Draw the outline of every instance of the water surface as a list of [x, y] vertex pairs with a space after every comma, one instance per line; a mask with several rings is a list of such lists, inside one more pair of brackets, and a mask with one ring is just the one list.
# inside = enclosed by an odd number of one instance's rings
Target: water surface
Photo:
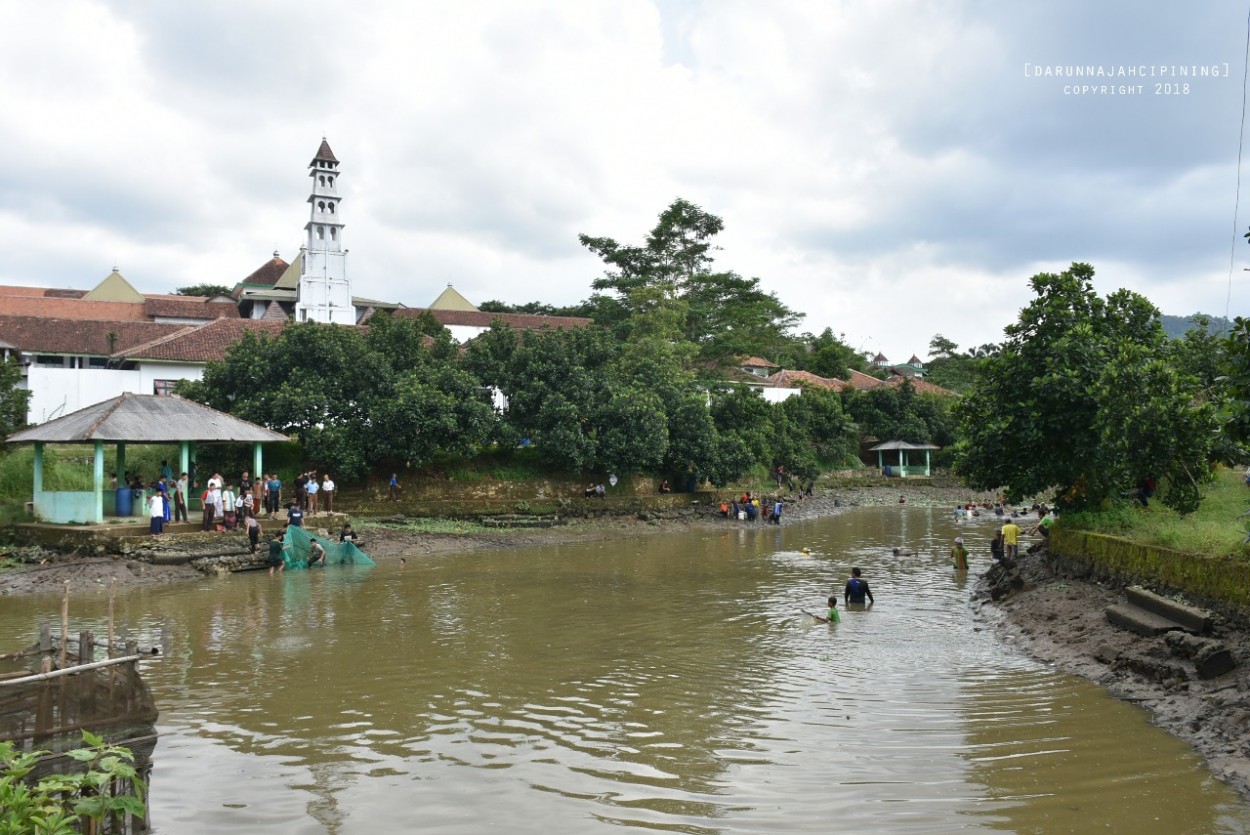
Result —
[[[781, 833], [788, 832], [935, 833], [955, 831], [1205, 833], [1250, 832], [1250, 807], [1211, 776], [1187, 746], [1148, 724], [1144, 711], [1108, 698], [1099, 688], [1022, 657], [977, 621], [968, 606], [969, 583], [947, 568], [946, 545], [959, 532], [969, 540], [976, 568], [986, 565], [989, 524], [957, 526], [945, 513], [921, 508], [875, 508], [779, 528], [730, 522], [718, 530], [623, 541], [409, 559], [408, 566], [243, 575], [168, 588], [138, 589], [119, 596], [118, 611], [133, 637], [163, 646], [164, 657], [144, 668], [162, 712], [152, 780], [152, 820], [158, 833], [364, 833], [420, 830], [444, 833], [576, 833], [632, 829], [689, 833]], [[798, 610], [817, 611], [853, 565], [861, 565], [879, 602], [867, 612], [844, 612], [840, 625], [815, 625]], [[56, 620], [58, 601], [29, 597], [0, 604], [0, 647], [28, 642], [37, 619]], [[107, 603], [102, 595], [74, 599], [73, 630], [101, 625]], [[896, 558], [893, 544], [920, 552]]]

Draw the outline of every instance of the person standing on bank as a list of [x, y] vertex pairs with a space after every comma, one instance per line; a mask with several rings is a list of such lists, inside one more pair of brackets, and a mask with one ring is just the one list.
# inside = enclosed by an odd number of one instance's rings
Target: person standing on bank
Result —
[[149, 505], [150, 527], [150, 531], [153, 536], [163, 534], [163, 528], [165, 519], [164, 500], [162, 492], [156, 490], [148, 500]]
[[308, 511], [309, 515], [316, 515], [318, 511], [318, 499], [319, 487], [314, 470], [309, 472], [305, 485], [305, 489], [308, 499]]
[[333, 503], [334, 493], [336, 486], [328, 472], [324, 474], [320, 489], [324, 511], [331, 514], [333, 513]]
[[187, 505], [187, 498], [189, 486], [188, 474], [184, 471], [174, 484], [174, 522], [188, 522]]

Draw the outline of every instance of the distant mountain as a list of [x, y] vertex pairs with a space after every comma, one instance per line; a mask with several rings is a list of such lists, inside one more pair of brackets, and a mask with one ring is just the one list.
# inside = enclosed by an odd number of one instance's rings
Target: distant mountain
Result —
[[1224, 318], [1202, 313], [1196, 313], [1189, 316], [1178, 316], [1161, 314], [1160, 319], [1165, 332], [1169, 338], [1179, 338], [1196, 326], [1196, 319], [1200, 317], [1206, 317], [1209, 321], [1207, 329], [1211, 334], [1221, 334], [1231, 328], [1231, 322]]

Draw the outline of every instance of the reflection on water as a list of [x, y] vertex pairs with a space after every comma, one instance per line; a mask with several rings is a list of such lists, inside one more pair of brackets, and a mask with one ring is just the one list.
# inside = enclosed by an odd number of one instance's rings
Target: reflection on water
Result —
[[[163, 646], [167, 656], [145, 669], [163, 713], [151, 792], [157, 832], [482, 832], [579, 832], [623, 826], [690, 833], [1033, 831], [1250, 832], [1250, 811], [1180, 743], [1148, 725], [1142, 712], [1106, 698], [1098, 689], [1022, 658], [978, 627], [967, 607], [968, 582], [947, 566], [948, 541], [959, 532], [969, 541], [975, 570], [986, 565], [990, 521], [958, 527], [944, 512], [884, 507], [781, 528], [727, 526], [711, 532], [520, 551], [413, 559], [403, 571], [393, 566], [240, 576], [176, 588], [135, 590], [119, 602], [134, 635]], [[854, 564], [862, 567], [878, 601], [869, 611], [844, 613], [842, 624], [816, 626], [798, 610], [818, 610]], [[56, 601], [8, 600], [0, 614], [0, 647], [28, 640], [35, 619], [55, 617]], [[104, 615], [103, 599], [75, 601], [74, 626]], [[893, 556], [896, 544], [916, 556]]]

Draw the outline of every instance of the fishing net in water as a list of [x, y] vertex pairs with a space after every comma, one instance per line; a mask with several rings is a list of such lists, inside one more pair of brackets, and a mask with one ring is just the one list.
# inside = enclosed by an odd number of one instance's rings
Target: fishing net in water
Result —
[[334, 542], [327, 536], [313, 535], [302, 527], [290, 526], [285, 533], [283, 555], [287, 569], [300, 569], [307, 568], [310, 551], [310, 543], [314, 536], [326, 552], [325, 565], [350, 565], [375, 566], [375, 562], [352, 542]]

